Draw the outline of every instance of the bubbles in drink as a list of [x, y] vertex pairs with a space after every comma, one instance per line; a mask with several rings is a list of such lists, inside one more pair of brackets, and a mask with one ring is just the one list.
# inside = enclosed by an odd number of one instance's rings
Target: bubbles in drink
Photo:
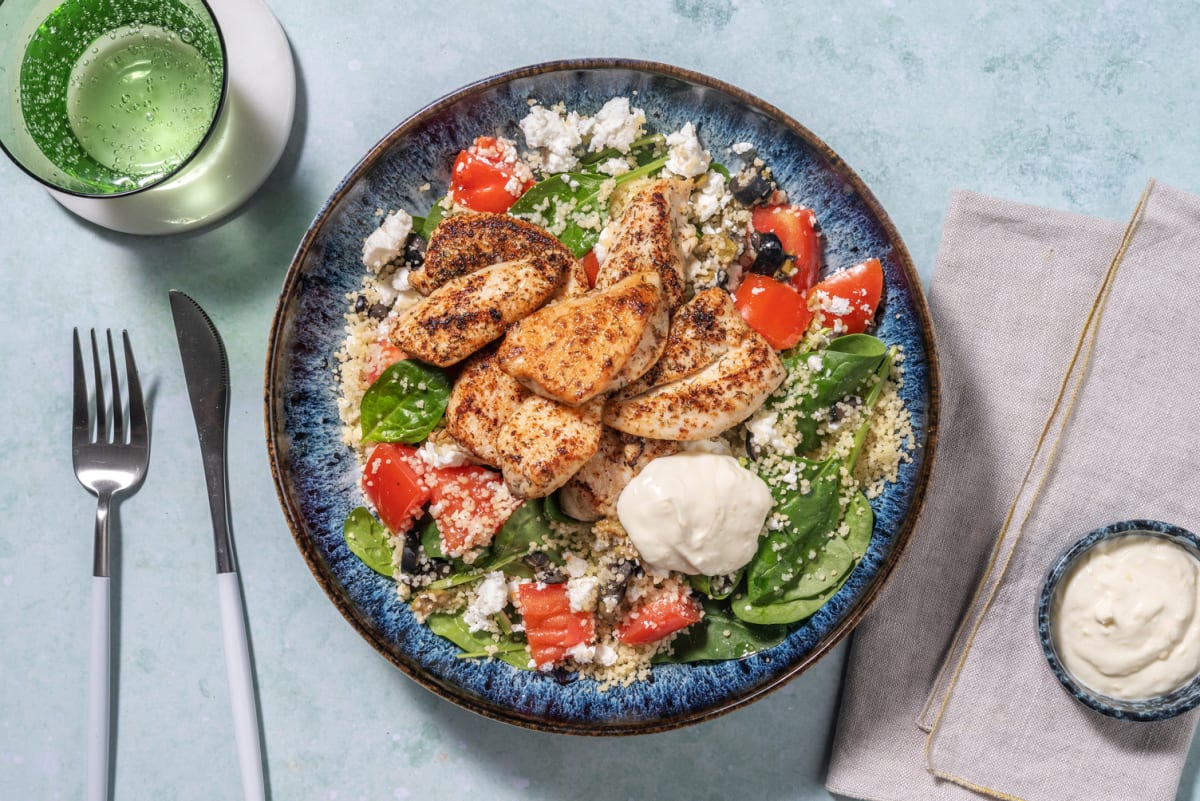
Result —
[[[158, 180], [189, 157], [204, 138], [213, 121], [223, 82], [220, 43], [215, 31], [197, 15], [198, 4], [188, 0], [158, 0], [154, 4], [131, 6], [118, 0], [64, 0], [30, 38], [20, 69], [20, 105], [25, 127], [44, 155], [65, 172], [101, 192], [123, 191]], [[149, 16], [126, 25], [130, 11]]]

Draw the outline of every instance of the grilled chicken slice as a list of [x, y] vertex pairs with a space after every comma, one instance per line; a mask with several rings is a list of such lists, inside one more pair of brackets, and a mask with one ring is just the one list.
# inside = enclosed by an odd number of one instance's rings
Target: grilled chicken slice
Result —
[[581, 404], [634, 380], [653, 365], [665, 347], [669, 321], [668, 311], [656, 273], [641, 272], [606, 289], [546, 306], [513, 325], [497, 352], [502, 368], [530, 389], [547, 398], [573, 405]]
[[690, 301], [677, 309], [672, 316], [667, 344], [659, 360], [640, 378], [617, 393], [616, 397], [622, 399], [641, 394], [652, 388], [693, 374], [714, 362], [739, 342], [744, 333], [745, 325], [728, 292], [716, 287], [701, 291]]
[[550, 233], [531, 223], [504, 214], [468, 213], [448, 218], [438, 225], [430, 238], [422, 267], [409, 273], [409, 284], [423, 294], [428, 295], [447, 282], [500, 262], [510, 261], [549, 251], [555, 251], [573, 258], [573, 254]]
[[650, 271], [658, 275], [671, 310], [683, 303], [685, 288], [683, 255], [678, 245], [680, 225], [686, 225], [684, 210], [689, 194], [689, 182], [678, 179], [663, 178], [653, 181], [633, 197], [622, 213], [613, 237], [613, 244], [598, 272], [595, 287], [599, 289], [610, 287], [636, 273]]
[[[700, 370], [652, 388], [636, 396], [610, 400], [604, 409], [603, 420], [605, 424], [626, 433], [651, 438], [684, 441], [693, 441], [711, 438], [748, 418], [785, 379], [787, 370], [766, 340], [746, 324], [729, 302], [718, 321], [726, 333], [728, 348], [715, 360]], [[681, 366], [689, 363], [680, 350], [674, 363]]]
[[583, 521], [599, 520], [604, 517], [615, 517], [617, 499], [627, 484], [653, 459], [677, 453], [680, 447], [673, 441], [646, 439], [625, 434], [605, 427], [601, 436], [598, 452], [562, 487], [559, 497], [564, 512], [574, 518]]
[[447, 432], [482, 461], [493, 466], [500, 466], [499, 453], [496, 444], [501, 428], [530, 394], [526, 388], [500, 368], [493, 347], [478, 352], [467, 360], [451, 391], [444, 419]]
[[548, 250], [534, 255], [498, 263], [447, 282], [399, 317], [391, 332], [392, 341], [403, 351], [424, 361], [444, 367], [458, 362], [501, 336], [509, 324], [529, 315], [545, 303], [558, 286], [574, 257], [556, 250]]
[[572, 266], [567, 270], [563, 280], [549, 302], [552, 303], [585, 295], [589, 292], [590, 287], [586, 271], [581, 260], [575, 259]]
[[509, 491], [517, 497], [536, 498], [548, 495], [568, 481], [596, 452], [599, 445], [602, 427], [600, 421], [601, 399], [579, 407], [571, 407], [531, 394], [501, 428], [497, 439], [500, 467]]

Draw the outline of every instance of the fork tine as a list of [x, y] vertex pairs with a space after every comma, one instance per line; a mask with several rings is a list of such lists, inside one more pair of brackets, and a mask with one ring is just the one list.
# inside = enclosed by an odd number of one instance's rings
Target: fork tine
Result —
[[128, 386], [129, 410], [130, 443], [136, 445], [145, 445], [148, 438], [148, 429], [143, 397], [138, 374], [127, 330], [123, 330], [122, 334], [126, 361], [126, 369]]
[[86, 444], [90, 438], [88, 399], [88, 392], [79, 336], [78, 328], [74, 328], [73, 333], [73, 426], [72, 430], [73, 444], [77, 445]]
[[106, 333], [109, 361], [109, 371], [111, 384], [113, 428], [113, 441], [117, 444], [124, 444], [125, 440], [124, 433], [124, 421], [117, 367], [113, 345], [111, 329], [106, 329]]
[[103, 390], [103, 384], [95, 329], [91, 329], [91, 341], [93, 364], [95, 398], [96, 422], [94, 441], [101, 442], [107, 441], [107, 423], [105, 409], [106, 402]]

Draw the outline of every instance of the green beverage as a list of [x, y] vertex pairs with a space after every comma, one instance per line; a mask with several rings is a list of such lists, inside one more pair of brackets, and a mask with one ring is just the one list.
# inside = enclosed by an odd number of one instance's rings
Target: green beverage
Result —
[[221, 42], [213, 22], [201, 5], [174, 0], [65, 0], [33, 32], [20, 63], [19, 98], [25, 130], [48, 161], [92, 194], [124, 193], [155, 184], [174, 172], [195, 153], [213, 126], [223, 94], [225, 74]]

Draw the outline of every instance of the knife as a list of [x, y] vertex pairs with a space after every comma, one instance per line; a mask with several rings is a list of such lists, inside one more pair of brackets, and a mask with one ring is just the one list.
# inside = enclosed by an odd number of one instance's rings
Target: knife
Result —
[[187, 386], [198, 434], [212, 517], [223, 642], [244, 798], [248, 801], [265, 801], [265, 790], [256, 701], [244, 618], [245, 614], [232, 539], [227, 498], [226, 448], [229, 395], [229, 373], [226, 353], [222, 340], [208, 316], [194, 300], [182, 292], [170, 290], [170, 302]]

